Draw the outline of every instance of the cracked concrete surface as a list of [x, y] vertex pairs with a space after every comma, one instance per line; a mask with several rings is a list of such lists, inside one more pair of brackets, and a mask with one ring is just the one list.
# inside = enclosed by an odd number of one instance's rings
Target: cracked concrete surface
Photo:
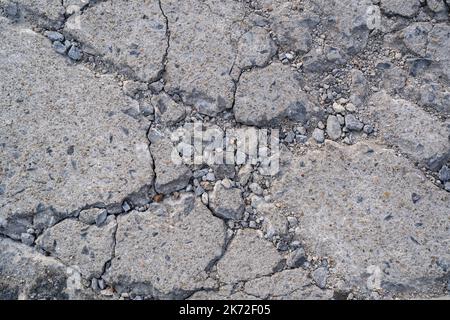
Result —
[[[450, 178], [449, 1], [353, 0], [336, 1], [314, 0], [218, 0], [44, 1], [0, 0], [0, 232], [0, 299], [397, 299], [450, 297]], [[270, 146], [250, 139], [263, 133], [272, 135]], [[264, 166], [279, 159], [279, 168], [270, 174]], [[188, 131], [200, 125], [201, 137]], [[219, 157], [232, 163], [210, 162]]]

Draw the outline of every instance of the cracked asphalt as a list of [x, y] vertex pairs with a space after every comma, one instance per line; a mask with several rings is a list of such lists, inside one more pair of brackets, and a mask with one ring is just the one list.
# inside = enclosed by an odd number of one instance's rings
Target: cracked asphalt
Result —
[[184, 0], [0, 0], [0, 299], [432, 299], [450, 298], [450, 29], [448, 0]]

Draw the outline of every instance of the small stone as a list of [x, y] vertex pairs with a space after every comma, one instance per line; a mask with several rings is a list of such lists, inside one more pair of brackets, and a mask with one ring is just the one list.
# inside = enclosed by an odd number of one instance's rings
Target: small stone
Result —
[[240, 220], [244, 212], [245, 207], [244, 202], [242, 198], [241, 192], [238, 188], [234, 188], [226, 189], [222, 184], [218, 183], [215, 186], [210, 199], [210, 206], [214, 213], [218, 216], [222, 218], [227, 219]]
[[289, 255], [287, 259], [286, 263], [289, 268], [297, 268], [302, 266], [307, 260], [305, 252], [303, 248], [299, 248], [297, 249], [291, 253]]
[[347, 129], [351, 131], [360, 131], [363, 129], [364, 125], [363, 123], [356, 118], [353, 114], [350, 114], [345, 116], [345, 124]]
[[421, 196], [415, 193], [412, 193], [411, 198], [414, 204], [416, 204], [421, 198]]
[[250, 190], [255, 194], [257, 195], [261, 195], [263, 194], [263, 190], [259, 184], [255, 183], [251, 183], [249, 186]]
[[355, 112], [356, 110], [356, 106], [352, 103], [348, 103], [345, 107], [345, 109], [349, 112]]
[[221, 182], [223, 186], [227, 189], [230, 189], [232, 186], [231, 180], [227, 178], [226, 178], [221, 181]]
[[326, 130], [329, 138], [332, 140], [336, 140], [340, 138], [341, 136], [341, 127], [337, 117], [333, 115], [330, 115], [327, 120], [327, 126]]
[[369, 134], [373, 133], [374, 129], [372, 125], [368, 124], [366, 125], [364, 125], [363, 130], [364, 133]]
[[[147, 90], [148, 87], [147, 84], [138, 81], [128, 80], [123, 82], [123, 90], [125, 94], [131, 97], [134, 97], [138, 92]], [[153, 104], [151, 108], [154, 112], [154, 109]]]
[[252, 166], [250, 164], [246, 164], [240, 169], [238, 173], [239, 183], [243, 186], [247, 185], [248, 182], [251, 176], [251, 173], [253, 170]]
[[215, 176], [213, 172], [209, 172], [205, 177], [206, 181], [210, 181], [211, 182], [215, 181]]
[[286, 53], [285, 56], [288, 60], [293, 60], [295, 56], [294, 55], [290, 53]]
[[275, 207], [271, 204], [262, 203], [258, 205], [258, 209], [264, 217], [262, 228], [265, 234], [268, 239], [276, 239], [280, 237], [284, 237], [287, 235], [289, 227], [288, 222], [285, 216], [278, 212]]
[[98, 285], [101, 290], [102, 290], [106, 289], [106, 285], [104, 280], [102, 279], [100, 279], [96, 282], [98, 282]]
[[160, 81], [157, 81], [150, 84], [149, 83], [149, 87], [150, 91], [154, 94], [157, 94], [161, 92], [164, 88], [164, 82]]
[[444, 182], [450, 181], [450, 168], [446, 167], [448, 166], [444, 166], [440, 169], [439, 174], [439, 178], [442, 182], [446, 183]]
[[303, 144], [307, 142], [308, 138], [306, 135], [296, 135], [296, 141], [299, 143]]
[[107, 211], [105, 210], [103, 210], [100, 214], [99, 213], [95, 219], [95, 223], [98, 227], [100, 226], [106, 221], [107, 217]]
[[307, 133], [307, 132], [306, 128], [302, 126], [297, 126], [295, 130], [301, 135], [306, 135]]
[[106, 288], [108, 289], [101, 290], [100, 294], [104, 296], [111, 297], [114, 295], [113, 290], [110, 288]]
[[82, 210], [78, 216], [78, 220], [79, 220], [84, 223], [89, 224], [95, 224], [96, 222], [97, 217], [104, 211], [106, 212], [106, 210], [99, 209], [95, 208], [91, 208], [91, 209]]
[[196, 196], [201, 196], [205, 191], [203, 187], [199, 186], [197, 187], [196, 187], [194, 192]]
[[286, 143], [293, 143], [295, 139], [295, 133], [291, 131], [289, 132], [288, 132], [284, 140], [285, 140]]
[[313, 132], [312, 136], [314, 140], [318, 143], [323, 143], [325, 139], [324, 135], [324, 131], [318, 128], [316, 128]]
[[54, 31], [46, 31], [44, 34], [48, 39], [52, 41], [52, 42], [57, 41], [63, 42], [64, 41], [64, 37], [61, 33]]
[[201, 178], [207, 174], [208, 174], [209, 170], [205, 168], [206, 169], [197, 170], [193, 172], [193, 177], [194, 179], [198, 179]]
[[208, 193], [204, 192], [201, 197], [201, 200], [204, 205], [208, 205], [209, 201], [209, 198]]
[[72, 45], [68, 53], [68, 56], [73, 60], [77, 61], [81, 60], [82, 56], [82, 52], [80, 50], [77, 46]]
[[91, 289], [95, 291], [98, 291], [100, 289], [98, 284], [98, 280], [96, 278], [92, 278], [91, 281]]
[[127, 212], [131, 210], [131, 208], [130, 204], [126, 201], [125, 200], [122, 204], [122, 210], [123, 208], [124, 212]]
[[55, 51], [60, 54], [65, 54], [67, 50], [66, 46], [61, 42], [60, 41], [57, 41], [53, 42], [52, 46]]
[[157, 96], [154, 96], [151, 101], [155, 109], [156, 121], [163, 124], [171, 126], [185, 119], [186, 115], [186, 110], [185, 106], [180, 103], [178, 103], [171, 97], [165, 93], [162, 93]]
[[345, 108], [344, 106], [340, 104], [335, 102], [332, 107], [335, 112], [338, 113], [345, 113]]
[[298, 225], [298, 219], [295, 217], [289, 216], [291, 217], [287, 217], [288, 222], [290, 227], [294, 227]]
[[445, 190], [450, 192], [450, 182], [446, 182], [444, 186], [444, 188]]
[[327, 268], [323, 267], [320, 267], [313, 272], [312, 275], [313, 280], [314, 280], [319, 288], [324, 289], [326, 286], [328, 276], [328, 272]]
[[35, 236], [31, 234], [27, 233], [22, 233], [21, 235], [21, 239], [22, 243], [23, 243], [30, 246], [34, 244], [35, 238]]

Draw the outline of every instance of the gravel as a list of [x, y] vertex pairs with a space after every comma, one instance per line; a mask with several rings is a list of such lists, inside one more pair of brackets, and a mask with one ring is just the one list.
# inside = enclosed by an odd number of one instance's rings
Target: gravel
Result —
[[353, 114], [349, 114], [345, 116], [345, 125], [348, 130], [353, 131], [360, 131], [363, 129], [364, 125], [361, 121], [356, 118]]
[[323, 143], [325, 140], [324, 131], [321, 129], [317, 128], [313, 131], [312, 135], [313, 139], [318, 143]]

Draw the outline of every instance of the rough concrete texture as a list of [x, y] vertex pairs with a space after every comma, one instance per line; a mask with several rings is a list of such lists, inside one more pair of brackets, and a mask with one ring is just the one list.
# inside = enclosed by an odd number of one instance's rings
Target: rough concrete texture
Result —
[[107, 1], [96, 4], [91, 10], [84, 11], [80, 14], [75, 14], [68, 19], [64, 30], [86, 46], [84, 50], [89, 53], [100, 55], [111, 62], [115, 67], [139, 80], [152, 82], [159, 78], [163, 69], [164, 58], [167, 50], [166, 30], [166, 20], [159, 8], [159, 0], [146, 1], [133, 0], [117, 2]]
[[202, 288], [213, 288], [215, 284], [205, 271], [214, 260], [221, 255], [225, 239], [225, 225], [221, 220], [212, 216], [208, 209], [191, 195], [186, 195], [176, 200], [165, 200], [160, 204], [154, 204], [145, 212], [132, 212], [127, 215], [119, 217], [117, 234], [115, 255], [107, 275], [120, 292], [130, 292], [163, 298], [182, 298], [188, 296], [193, 292]]
[[2, 18], [0, 28], [5, 36], [1, 38], [1, 58], [3, 62], [0, 66], [2, 111], [0, 130], [2, 138], [2, 193], [0, 219], [5, 222], [1, 224], [0, 229], [13, 238], [33, 225], [33, 221], [42, 206], [50, 207], [58, 213], [69, 214], [85, 206], [100, 202], [106, 204], [121, 202], [124, 198], [144, 185], [152, 183], [153, 175], [144, 124], [121, 112], [138, 103], [123, 95], [119, 87], [110, 76], [95, 77], [89, 70], [80, 65], [70, 66], [62, 57], [55, 55], [48, 40], [33, 31], [11, 25]]
[[27, 0], [0, 0], [0, 8], [8, 18], [15, 20], [24, 19], [32, 21], [35, 24], [40, 27], [49, 28], [60, 28], [64, 22], [64, 13], [65, 11], [60, 0], [35, 0], [31, 1]]
[[356, 286], [363, 294], [379, 290], [388, 294], [412, 294], [416, 292], [441, 292], [443, 285], [440, 279], [446, 275], [450, 257], [448, 249], [448, 237], [450, 201], [449, 194], [437, 188], [425, 179], [421, 172], [411, 166], [409, 161], [397, 156], [394, 152], [374, 145], [361, 143], [345, 148], [329, 141], [323, 150], [310, 152], [300, 157], [293, 156], [284, 172], [274, 183], [272, 189], [285, 214], [296, 216], [299, 222], [296, 236], [304, 245], [306, 250], [331, 261], [330, 272], [337, 289], [344, 291]]
[[63, 221], [45, 231], [36, 241], [37, 246], [64, 263], [79, 271], [83, 277], [90, 279], [93, 277], [99, 278], [102, 274], [106, 262], [112, 258], [115, 244], [115, 234], [117, 226], [114, 217], [111, 217], [104, 227], [88, 226], [81, 222], [69, 219]]
[[0, 299], [112, 299], [116, 300], [169, 299], [445, 299], [450, 297], [450, 81], [449, 0], [307, 0], [126, 0], [0, 0]]
[[[217, 267], [219, 278], [226, 283], [233, 283], [239, 281], [247, 280], [274, 273], [279, 265], [282, 261], [282, 257], [272, 244], [264, 240], [258, 232], [253, 230], [240, 230], [233, 239], [222, 259], [218, 262]], [[264, 255], [260, 254], [264, 251]]]
[[234, 110], [236, 121], [249, 125], [254, 125], [259, 127], [279, 124], [284, 120], [289, 120], [304, 124], [309, 120], [314, 112], [315, 106], [313, 98], [307, 94], [301, 92], [300, 81], [296, 78], [297, 74], [291, 71], [289, 67], [278, 64], [273, 64], [265, 68], [243, 73], [240, 79], [236, 94], [236, 100]]
[[388, 143], [398, 147], [400, 151], [408, 155], [414, 160], [422, 163], [434, 170], [438, 170], [450, 157], [450, 126], [438, 120], [407, 100], [399, 99], [394, 99], [382, 91], [381, 93], [373, 95], [369, 103], [369, 112], [374, 119], [374, 123], [378, 124], [381, 138]]
[[80, 274], [75, 270], [68, 267], [54, 258], [45, 256], [36, 252], [31, 248], [22, 244], [13, 241], [9, 239], [0, 238], [0, 268], [1, 272], [0, 281], [0, 299], [5, 300], [19, 299], [23, 300], [34, 299], [38, 300], [91, 299], [96, 296], [88, 290], [83, 290]]

